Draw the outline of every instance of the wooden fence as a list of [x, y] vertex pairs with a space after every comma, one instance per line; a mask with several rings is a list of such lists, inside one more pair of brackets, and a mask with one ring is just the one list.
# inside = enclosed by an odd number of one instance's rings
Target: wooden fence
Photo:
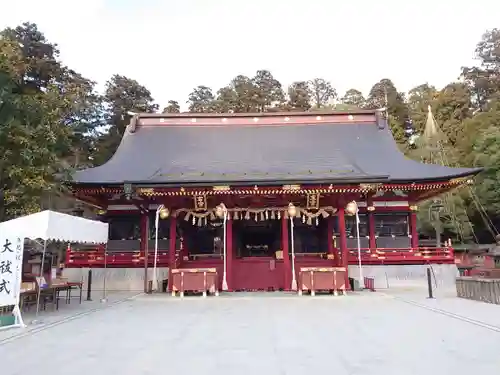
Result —
[[461, 298], [465, 298], [500, 305], [500, 279], [490, 279], [474, 277], [468, 277], [465, 276], [456, 278], [456, 284], [457, 296]]

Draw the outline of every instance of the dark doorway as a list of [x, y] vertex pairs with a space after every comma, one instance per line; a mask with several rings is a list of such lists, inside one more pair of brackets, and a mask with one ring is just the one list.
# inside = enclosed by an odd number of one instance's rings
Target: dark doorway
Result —
[[234, 240], [234, 244], [236, 248], [236, 256], [241, 257], [274, 257], [276, 251], [280, 250], [281, 240], [280, 221], [274, 220], [255, 221], [253, 220], [242, 220], [240, 221], [233, 221]]

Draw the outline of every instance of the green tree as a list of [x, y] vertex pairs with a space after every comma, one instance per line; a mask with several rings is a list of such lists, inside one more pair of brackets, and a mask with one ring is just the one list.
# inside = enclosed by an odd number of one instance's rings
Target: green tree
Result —
[[281, 84], [268, 70], [259, 70], [253, 78], [252, 81], [252, 88], [255, 92], [258, 109], [259, 112], [266, 112], [280, 106], [285, 100], [285, 95]]
[[241, 113], [251, 113], [260, 112], [261, 108], [260, 95], [258, 87], [255, 84], [253, 79], [243, 75], [239, 75], [232, 80], [231, 85], [234, 92], [234, 104], [233, 108], [234, 112]]
[[496, 217], [500, 211], [500, 120], [500, 111], [497, 111], [495, 117], [490, 126], [482, 131], [474, 141], [473, 145], [473, 149], [475, 156], [473, 161], [474, 165], [484, 167], [485, 171], [479, 177], [475, 187], [478, 197], [480, 197], [482, 203], [490, 213], [493, 213]]
[[341, 99], [342, 104], [353, 106], [359, 108], [363, 108], [366, 104], [366, 100], [363, 95], [361, 91], [354, 89], [349, 89]]
[[336, 91], [332, 84], [324, 79], [320, 78], [313, 78], [309, 83], [309, 90], [314, 103], [314, 106], [318, 109], [328, 105], [331, 100], [336, 100], [338, 96]]
[[427, 83], [419, 85], [413, 88], [408, 92], [408, 96], [407, 103], [410, 116], [413, 122], [413, 124], [416, 130], [421, 133], [424, 129], [427, 117], [428, 111], [428, 106], [435, 106], [435, 99], [438, 93], [435, 87]]
[[134, 113], [155, 113], [158, 109], [158, 105], [154, 101], [149, 90], [145, 87], [135, 80], [121, 75], [113, 75], [110, 80], [106, 83], [104, 97], [104, 102], [106, 107], [105, 120], [108, 127], [98, 138], [96, 144], [96, 151], [94, 157], [95, 164], [99, 165], [109, 160], [116, 150]]
[[233, 113], [237, 111], [238, 103], [238, 97], [234, 87], [230, 86], [223, 87], [217, 91], [217, 95], [215, 100], [213, 104], [214, 111], [218, 113]]
[[404, 123], [409, 115], [408, 108], [405, 102], [404, 94], [398, 92], [392, 81], [389, 79], [385, 78], [375, 84], [371, 89], [366, 102], [366, 107], [374, 109], [382, 108], [386, 107], [389, 115], [389, 123], [395, 139], [400, 145], [404, 145], [407, 141], [404, 137]]
[[19, 89], [24, 93], [34, 93], [47, 88], [50, 84], [59, 81], [62, 74], [63, 67], [58, 59], [59, 51], [56, 44], [49, 43], [42, 32], [38, 30], [37, 24], [27, 22], [15, 28], [6, 28], [0, 34], [0, 38], [12, 41], [16, 44], [23, 61], [23, 72], [19, 79], [20, 81]]
[[471, 110], [472, 104], [469, 90], [465, 84], [459, 82], [449, 84], [439, 92], [436, 98], [435, 105], [435, 117], [451, 146], [455, 146], [462, 137], [463, 133], [463, 129], [462, 122], [471, 116]]
[[93, 83], [65, 66], [59, 61], [57, 48], [46, 40], [44, 36], [34, 24], [24, 24], [14, 29], [6, 29], [1, 33], [0, 44], [0, 145], [2, 157], [0, 163], [0, 220], [39, 210], [43, 194], [59, 191], [62, 187], [55, 177], [64, 172], [77, 151], [88, 153], [90, 133], [99, 122], [99, 98], [93, 91]]
[[311, 95], [310, 88], [308, 82], [302, 81], [298, 81], [291, 84], [288, 89], [288, 103], [287, 101], [286, 109], [293, 111], [307, 111], [311, 109]]
[[180, 106], [178, 102], [173, 100], [169, 100], [167, 106], [164, 108], [162, 112], [165, 113], [180, 113]]
[[200, 85], [193, 90], [190, 94], [187, 102], [189, 106], [189, 112], [198, 113], [205, 113], [212, 112], [212, 109], [214, 100], [214, 96], [211, 88], [206, 86]]
[[476, 56], [480, 62], [480, 66], [462, 68], [462, 72], [461, 77], [468, 89], [471, 95], [471, 101], [475, 109], [482, 110], [487, 106], [489, 99], [500, 91], [500, 29], [492, 29], [484, 33], [481, 40], [476, 46]]

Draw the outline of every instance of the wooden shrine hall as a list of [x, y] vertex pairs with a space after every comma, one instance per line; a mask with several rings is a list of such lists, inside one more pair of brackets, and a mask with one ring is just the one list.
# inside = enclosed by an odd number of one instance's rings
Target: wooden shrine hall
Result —
[[349, 287], [349, 276], [358, 278], [358, 266], [373, 265], [454, 264], [453, 250], [449, 242], [433, 248], [419, 246], [416, 213], [420, 202], [468, 183], [481, 169], [452, 168], [421, 163], [406, 158], [399, 150], [388, 126], [385, 111], [359, 111], [349, 112], [273, 113], [245, 114], [140, 114], [133, 117], [114, 156], [104, 165], [76, 172], [71, 183], [75, 197], [99, 208], [98, 216], [110, 224], [108, 248], [68, 249], [66, 267], [118, 268], [145, 269], [146, 279], [158, 281], [158, 270], [168, 277], [168, 290], [175, 292], [193, 290], [204, 292], [251, 290], [330, 290], [336, 293]]

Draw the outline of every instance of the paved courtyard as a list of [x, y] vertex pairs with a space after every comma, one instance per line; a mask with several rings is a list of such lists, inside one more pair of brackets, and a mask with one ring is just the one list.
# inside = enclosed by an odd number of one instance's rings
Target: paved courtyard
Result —
[[283, 294], [241, 294], [206, 299], [191, 297], [182, 300], [164, 296], [141, 296], [110, 303], [105, 308], [90, 310], [71, 320], [39, 327], [30, 333], [0, 333], [0, 361], [2, 374], [14, 375], [35, 372], [41, 375], [119, 374], [124, 375], [157, 374], [255, 374], [259, 375], [298, 374], [382, 374], [386, 375], [499, 373], [500, 365], [500, 306], [446, 297], [430, 301], [421, 293], [384, 294], [364, 292], [343, 297], [320, 296], [314, 297], [299, 297]]

